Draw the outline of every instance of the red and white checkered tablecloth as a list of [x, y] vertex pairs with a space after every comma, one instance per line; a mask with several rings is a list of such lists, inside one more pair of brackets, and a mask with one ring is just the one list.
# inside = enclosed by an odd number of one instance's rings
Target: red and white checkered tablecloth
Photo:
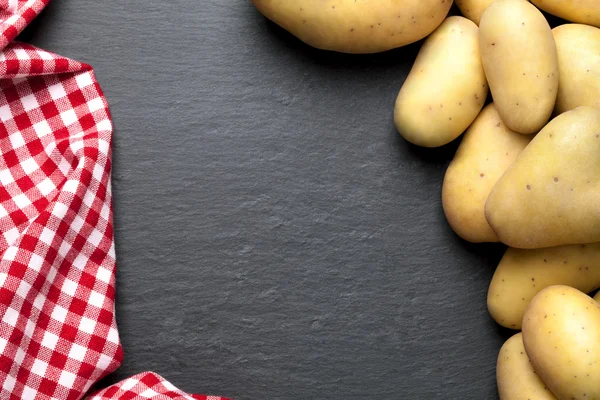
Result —
[[114, 312], [115, 278], [115, 260], [110, 181], [112, 123], [107, 103], [90, 66], [51, 53], [26, 44], [12, 42], [50, 0], [0, 0], [0, 399], [119, 399], [192, 399], [219, 400], [223, 398], [185, 394], [156, 374], [143, 373], [96, 393], [88, 393], [90, 386], [119, 367], [123, 357]]

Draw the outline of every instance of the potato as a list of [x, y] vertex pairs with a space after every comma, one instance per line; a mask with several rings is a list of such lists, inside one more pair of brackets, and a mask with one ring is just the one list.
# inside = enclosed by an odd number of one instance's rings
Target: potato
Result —
[[537, 7], [549, 13], [570, 21], [600, 27], [600, 2], [596, 0], [531, 0]]
[[528, 305], [535, 295], [545, 288], [554, 285], [567, 285], [588, 293], [600, 287], [600, 243], [578, 245], [570, 245], [534, 250], [526, 250], [511, 248], [507, 249], [495, 272], [489, 287], [487, 299], [488, 309], [494, 320], [504, 327], [515, 329], [521, 329], [522, 318]]
[[598, 212], [600, 201], [600, 110], [583, 106], [562, 114], [549, 123], [531, 142], [497, 183], [487, 200], [485, 211], [486, 218], [501, 241], [512, 247], [533, 249], [570, 244], [600, 242], [600, 220]]
[[574, 24], [565, 24], [554, 29], [553, 33], [557, 47], [559, 67], [559, 81], [556, 111], [559, 114], [583, 105], [600, 108], [600, 29], [586, 25]]
[[442, 191], [442, 200], [445, 213], [448, 221], [455, 232], [464, 239], [471, 242], [497, 242], [498, 238], [485, 219], [484, 210], [486, 201], [495, 183], [500, 178], [530, 141], [532, 137], [528, 135], [523, 135], [510, 130], [503, 123], [493, 103], [486, 106], [466, 132], [456, 154], [445, 175]]
[[428, 147], [437, 147], [448, 143], [457, 138], [474, 121], [484, 104], [488, 88], [478, 51], [478, 27], [471, 21], [462, 17], [450, 17], [425, 41], [410, 72], [399, 93], [395, 106], [395, 124], [400, 134], [407, 140], [417, 145]]
[[378, 0], [374, 1], [364, 0], [252, 0], [257, 9], [268, 18], [306, 43], [319, 49], [350, 53], [372, 53], [384, 51], [403, 46], [418, 41], [431, 33], [442, 23], [452, 4], [452, 0]]
[[525, 351], [522, 338], [522, 333], [518, 333], [508, 339], [502, 347], [498, 356], [496, 373], [498, 389], [500, 400], [555, 400], [556, 398], [539, 377], [534, 370]]
[[463, 15], [474, 22], [479, 25], [482, 14], [486, 10], [488, 6], [492, 4], [494, 0], [456, 0], [455, 2], [458, 7]]
[[494, 101], [505, 124], [514, 131], [525, 134], [537, 133], [548, 121], [554, 108], [558, 85], [558, 64], [556, 47], [550, 26], [541, 12], [526, 0], [497, 0], [487, 8], [480, 21], [480, 51], [484, 68], [490, 87]]
[[533, 299], [524, 316], [523, 323], [523, 341], [526, 352], [537, 374], [558, 399], [564, 400], [568, 399], [585, 400], [600, 399], [600, 305], [587, 295], [573, 288], [566, 286], [552, 286], [543, 290]]

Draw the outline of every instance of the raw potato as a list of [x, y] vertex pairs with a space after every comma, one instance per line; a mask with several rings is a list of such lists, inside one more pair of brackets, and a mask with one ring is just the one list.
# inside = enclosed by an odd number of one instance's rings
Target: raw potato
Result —
[[534, 370], [525, 351], [522, 338], [522, 334], [518, 333], [510, 338], [501, 349], [498, 357], [496, 374], [500, 400], [556, 400], [556, 398], [539, 377]]
[[512, 130], [525, 134], [535, 133], [542, 129], [549, 119], [554, 108], [558, 86], [558, 64], [556, 47], [550, 26], [540, 11], [526, 0], [496, 0], [483, 14], [480, 24], [480, 51], [484, 68], [496, 106], [505, 124]]
[[571, 245], [533, 250], [525, 250], [510, 248], [506, 251], [495, 272], [490, 285], [487, 298], [488, 310], [496, 322], [505, 327], [513, 329], [521, 329], [522, 319], [527, 307], [536, 294], [547, 287], [560, 284], [574, 287], [583, 292], [588, 293], [600, 287], [600, 243], [579, 245]]
[[538, 7], [547, 12], [572, 22], [580, 23], [600, 27], [600, 2], [597, 0], [530, 0]]
[[488, 89], [478, 50], [478, 27], [471, 21], [462, 17], [450, 17], [425, 41], [409, 74], [399, 93], [395, 106], [395, 120], [396, 128], [405, 139], [417, 145], [428, 147], [442, 146], [457, 138], [474, 121], [484, 104]]
[[403, 46], [418, 41], [431, 33], [442, 23], [452, 4], [452, 0], [277, 0], [252, 0], [257, 9], [268, 18], [311, 46], [321, 49], [349, 53], [372, 53], [384, 51]]
[[489, 5], [491, 5], [495, 0], [456, 0], [455, 2], [463, 15], [479, 25], [480, 21], [482, 15]]
[[600, 110], [589, 107], [578, 107], [559, 116], [549, 123], [532, 141], [498, 182], [487, 200], [485, 212], [486, 218], [502, 242], [512, 247], [533, 249], [570, 244], [592, 243], [600, 241], [600, 220], [598, 210], [600, 202]]
[[559, 71], [559, 82], [556, 111], [559, 114], [583, 105], [600, 108], [600, 29], [586, 25], [574, 24], [566, 24], [555, 28], [553, 32], [558, 51]]
[[541, 291], [532, 301], [525, 314], [523, 321], [523, 340], [526, 352], [536, 372], [558, 399], [593, 400], [600, 400], [600, 305], [587, 295], [573, 288], [566, 286], [552, 286]]
[[442, 202], [447, 219], [455, 232], [464, 239], [471, 242], [497, 242], [498, 238], [485, 219], [484, 210], [486, 201], [493, 187], [497, 181], [510, 166], [530, 141], [532, 137], [528, 135], [522, 135], [510, 130], [503, 124], [493, 103], [486, 106], [466, 132], [455, 156], [446, 173], [442, 190]]

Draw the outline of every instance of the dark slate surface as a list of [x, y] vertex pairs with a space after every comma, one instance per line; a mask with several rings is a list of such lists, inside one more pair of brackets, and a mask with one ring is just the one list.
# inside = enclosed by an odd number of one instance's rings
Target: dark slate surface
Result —
[[422, 150], [400, 140], [393, 127], [392, 108], [398, 90], [418, 50], [418, 44], [382, 55], [353, 57], [314, 51], [263, 19], [246, 0], [55, 0], [22, 38], [50, 50], [92, 64], [112, 106], [116, 126], [114, 154], [114, 189], [118, 269], [118, 320], [126, 358], [122, 367], [103, 386], [144, 370], [155, 370], [186, 391], [227, 395], [239, 399], [496, 399], [495, 366], [497, 351], [509, 333], [501, 331], [488, 316], [485, 302], [487, 287], [503, 247], [469, 245], [458, 239], [446, 224], [439, 199], [442, 179], [457, 143], [440, 150]]

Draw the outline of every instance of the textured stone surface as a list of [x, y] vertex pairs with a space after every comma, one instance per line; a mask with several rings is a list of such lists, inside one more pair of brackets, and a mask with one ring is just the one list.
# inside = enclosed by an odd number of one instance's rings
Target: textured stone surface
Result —
[[103, 384], [146, 370], [156, 371], [187, 391], [228, 395], [239, 400], [376, 399], [496, 399], [495, 366], [497, 352], [507, 335], [492, 322], [485, 305], [487, 287], [503, 247], [469, 245], [459, 240], [445, 223], [440, 197], [442, 177], [458, 143], [436, 150], [419, 149], [402, 141], [393, 128], [392, 111], [396, 94], [418, 50], [418, 44], [382, 55], [352, 57], [311, 50], [260, 16], [248, 1], [182, 0], [56, 0], [21, 38], [50, 50], [92, 64], [112, 106], [116, 128], [114, 146], [114, 188], [118, 270], [118, 319], [126, 357], [123, 367]]

